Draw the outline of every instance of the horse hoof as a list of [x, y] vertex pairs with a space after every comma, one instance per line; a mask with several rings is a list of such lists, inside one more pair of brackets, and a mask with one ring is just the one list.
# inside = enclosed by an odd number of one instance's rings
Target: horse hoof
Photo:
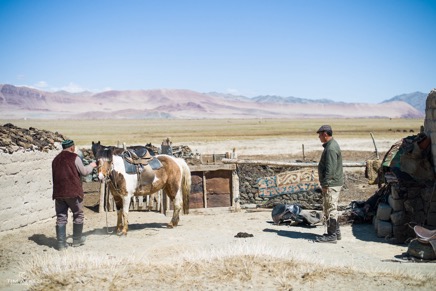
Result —
[[170, 223], [170, 224], [167, 225], [167, 228], [171, 228], [171, 229], [175, 227]]

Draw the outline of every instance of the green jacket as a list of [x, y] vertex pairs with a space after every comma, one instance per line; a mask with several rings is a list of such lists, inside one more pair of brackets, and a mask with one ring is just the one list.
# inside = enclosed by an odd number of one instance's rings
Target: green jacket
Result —
[[332, 138], [331, 140], [323, 144], [324, 149], [319, 162], [318, 167], [319, 180], [322, 187], [334, 187], [343, 185], [343, 172], [342, 157], [340, 148], [337, 142]]

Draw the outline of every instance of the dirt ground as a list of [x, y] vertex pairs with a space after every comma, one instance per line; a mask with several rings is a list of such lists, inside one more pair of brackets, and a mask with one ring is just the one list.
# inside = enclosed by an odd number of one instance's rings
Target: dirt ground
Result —
[[[129, 231], [127, 237], [120, 237], [115, 234], [116, 212], [98, 213], [96, 207], [95, 185], [86, 185], [84, 231], [87, 238], [86, 244], [78, 248], [70, 248], [65, 252], [58, 252], [55, 248], [55, 217], [21, 228], [0, 233], [0, 290], [120, 290], [124, 289], [173, 290], [301, 290], [305, 289], [364, 290], [433, 290], [436, 283], [436, 264], [431, 262], [419, 263], [408, 260], [402, 255], [407, 251], [407, 244], [399, 245], [389, 244], [385, 239], [377, 237], [372, 226], [368, 224], [342, 225], [342, 240], [335, 244], [321, 244], [313, 242], [314, 236], [324, 234], [324, 226], [309, 227], [278, 225], [272, 224], [271, 209], [254, 210], [244, 209], [238, 212], [232, 212], [226, 209], [193, 210], [190, 214], [181, 216], [179, 227], [172, 229], [165, 227], [172, 217], [155, 212], [131, 211], [129, 215]], [[373, 150], [370, 143], [366, 150], [355, 152], [344, 149], [344, 160], [354, 160], [370, 156]], [[300, 153], [288, 153], [286, 158], [277, 153], [277, 159], [295, 159]], [[248, 151], [239, 157], [259, 157], [261, 153]], [[67, 231], [71, 243], [72, 225], [70, 220]], [[235, 237], [239, 233], [244, 233], [253, 236]]]

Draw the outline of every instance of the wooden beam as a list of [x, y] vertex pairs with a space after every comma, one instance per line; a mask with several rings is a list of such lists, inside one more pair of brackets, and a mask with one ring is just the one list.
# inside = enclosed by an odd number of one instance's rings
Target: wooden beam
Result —
[[103, 213], [104, 211], [104, 207], [105, 207], [104, 203], [105, 199], [105, 185], [106, 185], [104, 181], [100, 182], [100, 189], [99, 206], [99, 213]]
[[236, 168], [237, 167], [233, 164], [217, 164], [213, 165], [189, 165], [190, 171], [193, 172], [208, 171], [227, 170], [235, 170]]
[[[231, 159], [224, 159], [221, 161], [225, 164], [245, 164], [264, 165], [285, 166], [306, 167], [317, 167], [319, 163], [297, 162], [280, 162], [276, 161], [258, 160], [251, 160]], [[352, 163], [343, 163], [343, 167], [366, 167], [366, 163], [364, 162], [356, 162]]]

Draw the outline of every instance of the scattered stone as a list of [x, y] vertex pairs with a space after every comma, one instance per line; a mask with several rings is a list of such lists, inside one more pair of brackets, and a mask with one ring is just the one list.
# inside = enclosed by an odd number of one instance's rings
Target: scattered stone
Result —
[[11, 154], [18, 151], [40, 151], [47, 152], [51, 150], [57, 149], [56, 144], [61, 142], [66, 139], [63, 135], [56, 132], [52, 132], [45, 130], [41, 130], [31, 127], [28, 129], [21, 128], [9, 123], [0, 126], [0, 152]]

